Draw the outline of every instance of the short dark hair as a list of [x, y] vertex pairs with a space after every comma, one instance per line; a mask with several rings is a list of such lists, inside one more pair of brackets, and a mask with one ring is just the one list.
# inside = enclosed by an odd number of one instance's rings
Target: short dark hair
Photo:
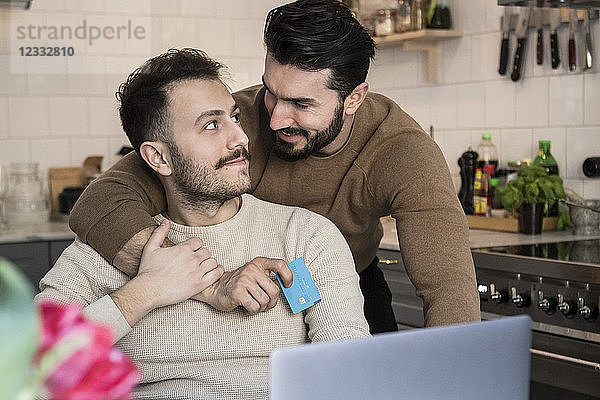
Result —
[[197, 49], [185, 48], [183, 49], [170, 49], [165, 53], [149, 59], [140, 67], [130, 74], [126, 81], [120, 85], [116, 96], [120, 103], [119, 112], [122, 126], [132, 145], [139, 154], [141, 144], [145, 141], [162, 141], [168, 143], [172, 141], [171, 130], [172, 124], [168, 112], [168, 92], [173, 84], [179, 82], [187, 80], [222, 80], [220, 71], [224, 66], [220, 63], [208, 57], [206, 53]]
[[268, 53], [280, 64], [293, 66], [303, 70], [314, 71], [330, 69], [333, 73], [327, 87], [338, 92], [341, 99], [345, 99], [357, 85], [365, 81], [370, 63], [375, 54], [375, 44], [368, 32], [353, 15], [349, 9], [337, 0], [300, 0], [272, 9], [267, 16], [264, 32], [264, 41]]

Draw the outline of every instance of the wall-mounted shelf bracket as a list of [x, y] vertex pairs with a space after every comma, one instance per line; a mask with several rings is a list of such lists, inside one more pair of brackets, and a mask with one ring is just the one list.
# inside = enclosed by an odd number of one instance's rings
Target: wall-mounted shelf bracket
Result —
[[438, 78], [438, 48], [437, 43], [438, 41], [458, 38], [462, 36], [462, 32], [458, 30], [453, 30], [431, 29], [427, 30], [413, 31], [397, 34], [381, 37], [376, 37], [375, 40], [378, 48], [396, 46], [400, 46], [407, 51], [416, 51], [425, 52], [426, 58], [426, 81], [432, 83], [436, 83]]

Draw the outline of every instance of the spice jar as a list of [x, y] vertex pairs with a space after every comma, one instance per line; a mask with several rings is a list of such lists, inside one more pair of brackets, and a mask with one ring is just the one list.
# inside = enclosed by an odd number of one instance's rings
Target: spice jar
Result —
[[386, 36], [395, 33], [395, 28], [396, 10], [390, 9], [381, 9], [377, 11], [376, 15], [375, 30], [375, 36]]

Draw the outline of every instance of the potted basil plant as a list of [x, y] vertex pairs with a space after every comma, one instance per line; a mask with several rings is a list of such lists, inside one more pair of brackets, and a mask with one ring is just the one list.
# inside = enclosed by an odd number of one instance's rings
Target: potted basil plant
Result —
[[544, 210], [552, 207], [557, 200], [566, 198], [562, 179], [557, 175], [549, 175], [543, 167], [536, 165], [522, 165], [518, 171], [518, 177], [508, 182], [506, 186], [498, 188], [498, 193], [503, 207], [510, 212], [517, 214], [519, 221], [519, 231], [523, 233], [538, 234], [542, 232], [542, 227]]

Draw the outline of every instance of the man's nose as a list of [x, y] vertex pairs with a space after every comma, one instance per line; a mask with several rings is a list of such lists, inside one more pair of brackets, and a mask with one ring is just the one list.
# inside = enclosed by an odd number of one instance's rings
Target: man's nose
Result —
[[275, 131], [293, 126], [294, 120], [290, 116], [290, 111], [288, 105], [280, 101], [275, 103], [271, 113], [270, 125], [271, 129]]
[[249, 140], [247, 136], [242, 128], [240, 124], [235, 124], [232, 132], [230, 136], [229, 144], [229, 148], [233, 149], [239, 146], [247, 147]]

